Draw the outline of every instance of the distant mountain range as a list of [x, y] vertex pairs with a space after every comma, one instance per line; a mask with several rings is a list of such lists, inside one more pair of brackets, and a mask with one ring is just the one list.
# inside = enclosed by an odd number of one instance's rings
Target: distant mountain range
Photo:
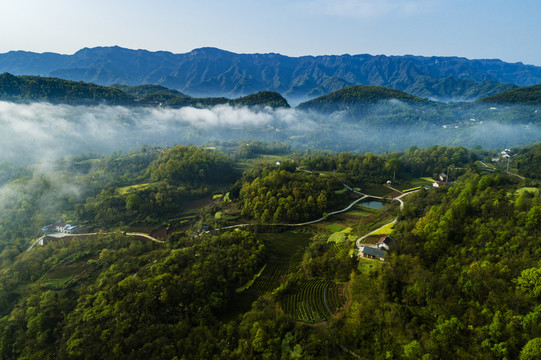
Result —
[[500, 60], [472, 60], [456, 57], [447, 57], [343, 55], [289, 57], [277, 54], [238, 54], [214, 48], [200, 48], [184, 54], [177, 54], [161, 51], [133, 50], [117, 47], [83, 48], [72, 55], [16, 51], [0, 54], [0, 73], [7, 72], [17, 75], [35, 75], [55, 77], [104, 85], [131, 85], [154, 84], [176, 90], [192, 97], [222, 97], [235, 98], [262, 91], [278, 92], [294, 103], [308, 100], [351, 85], [375, 85], [401, 90], [416, 96], [437, 100], [458, 100], [471, 101], [520, 86], [528, 86], [541, 83], [541, 67], [516, 63], [506, 63]]

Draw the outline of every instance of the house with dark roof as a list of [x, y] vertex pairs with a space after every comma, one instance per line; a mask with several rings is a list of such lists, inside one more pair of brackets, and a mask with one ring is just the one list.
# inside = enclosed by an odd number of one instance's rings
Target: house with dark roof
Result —
[[358, 256], [360, 258], [378, 259], [382, 261], [384, 261], [384, 256], [387, 252], [385, 250], [380, 248], [367, 246], [359, 247], [359, 251]]
[[382, 249], [386, 250], [384, 251], [389, 251], [391, 246], [394, 242], [394, 240], [389, 236], [382, 236], [378, 241], [376, 244], [377, 248]]

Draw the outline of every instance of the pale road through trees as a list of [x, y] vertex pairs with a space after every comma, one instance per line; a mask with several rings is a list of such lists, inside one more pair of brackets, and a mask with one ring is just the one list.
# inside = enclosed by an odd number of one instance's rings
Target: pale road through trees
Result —
[[[103, 235], [112, 234], [115, 232], [108, 232], [100, 233], [94, 232], [92, 233], [71, 234], [63, 233], [53, 233], [42, 236], [33, 241], [27, 251], [29, 251], [35, 246], [43, 239], [47, 237], [56, 238], [58, 239], [68, 237], [79, 237], [88, 236]], [[164, 241], [155, 238], [147, 234], [141, 233], [127, 233], [127, 232], [123, 234], [127, 236], [138, 237], [142, 237], [152, 241], [160, 243], [164, 243]]]

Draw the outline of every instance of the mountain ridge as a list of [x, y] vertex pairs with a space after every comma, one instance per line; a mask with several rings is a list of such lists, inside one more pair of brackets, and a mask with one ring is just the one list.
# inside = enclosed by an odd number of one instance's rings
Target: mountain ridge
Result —
[[[192, 97], [222, 97], [235, 98], [262, 91], [273, 91], [282, 94], [291, 101], [305, 101], [349, 85], [372, 85], [388, 87], [408, 92], [413, 95], [441, 100], [449, 98], [449, 94], [438, 87], [424, 87], [418, 84], [419, 79], [428, 79], [432, 84], [446, 78], [464, 87], [460, 92], [451, 94], [454, 99], [474, 100], [512, 88], [512, 84], [520, 86], [530, 86], [541, 82], [541, 67], [519, 63], [506, 63], [500, 60], [471, 60], [459, 57], [427, 57], [410, 55], [396, 56], [360, 54], [356, 55], [327, 55], [291, 57], [275, 53], [257, 54], [241, 54], [210, 47], [195, 49], [187, 53], [177, 54], [166, 51], [133, 50], [116, 46], [108, 47], [83, 48], [71, 55], [17, 51], [0, 54], [0, 73], [9, 72], [15, 75], [35, 75], [64, 78], [69, 80], [90, 82], [106, 86], [114, 84], [131, 85], [154, 84], [177, 90]], [[505, 89], [499, 84], [481, 84], [488, 81], [508, 84]]]
[[41, 101], [57, 104], [88, 105], [106, 104], [112, 105], [149, 106], [160, 106], [181, 107], [186, 106], [205, 107], [223, 104], [227, 104], [235, 106], [264, 106], [289, 108], [290, 106], [285, 98], [276, 92], [264, 91], [233, 99], [222, 97], [193, 98], [174, 90], [155, 85], [149, 85], [129, 86], [114, 84], [110, 86], [104, 86], [78, 81], [67, 80], [59, 78], [28, 75], [16, 76], [9, 73], [2, 73], [0, 77], [0, 101], [6, 101], [22, 103]]

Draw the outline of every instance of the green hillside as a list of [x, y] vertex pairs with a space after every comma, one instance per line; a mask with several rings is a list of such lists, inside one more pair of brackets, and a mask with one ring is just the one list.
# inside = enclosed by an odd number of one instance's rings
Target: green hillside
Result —
[[252, 106], [290, 107], [287, 102], [279, 93], [268, 91], [260, 92], [236, 99], [231, 100], [224, 97], [200, 98], [192, 98], [176, 90], [157, 85], [128, 86], [115, 84], [110, 87], [101, 86], [90, 83], [78, 82], [55, 78], [50, 78], [35, 76], [15, 76], [8, 73], [0, 74], [0, 100], [16, 102], [29, 102], [44, 101], [56, 104], [87, 105], [104, 103], [112, 105], [140, 105], [149, 106], [160, 105], [172, 107], [194, 106], [199, 107], [208, 107], [222, 104]]
[[286, 99], [278, 93], [270, 91], [263, 91], [233, 100], [232, 99], [231, 104], [235, 105], [254, 106], [270, 106], [274, 108], [279, 107], [283, 107], [288, 108], [290, 107]]
[[528, 87], [523, 87], [515, 89], [508, 90], [496, 95], [491, 96], [483, 98], [479, 101], [484, 103], [505, 104], [535, 105], [541, 105], [541, 84]]
[[118, 89], [128, 94], [138, 98], [142, 98], [148, 95], [153, 94], [160, 94], [171, 95], [181, 97], [189, 98], [189, 96], [184, 94], [177, 90], [167, 88], [163, 86], [159, 85], [148, 84], [142, 85], [133, 86], [117, 84], [114, 84], [110, 87]]
[[382, 101], [391, 100], [397, 100], [409, 103], [425, 103], [428, 101], [398, 90], [377, 86], [354, 85], [345, 88], [300, 104], [298, 108], [304, 110], [314, 110], [324, 112], [329, 112], [354, 109], [362, 106], [375, 104]]
[[0, 100], [19, 102], [25, 102], [44, 101], [52, 103], [77, 104], [97, 104], [101, 103], [114, 104], [121, 104], [125, 105], [134, 103], [134, 97], [117, 89], [97, 85], [90, 83], [78, 82], [54, 78], [35, 76], [15, 76], [8, 73], [0, 74]]
[[[265, 155], [279, 156], [270, 160], [228, 156], [215, 148], [177, 145], [166, 149], [146, 147], [125, 154], [72, 156], [45, 167], [20, 167], [0, 162], [0, 333], [0, 359], [425, 359], [539, 359], [541, 338], [541, 204], [539, 180], [529, 178], [529, 174], [539, 174], [539, 144], [517, 150], [525, 179], [506, 172], [502, 166], [477, 165], [495, 155], [489, 151], [439, 146], [381, 155], [319, 152], [285, 154], [280, 146], [259, 144]], [[392, 221], [391, 247], [382, 260], [358, 256], [361, 240], [363, 250], [378, 241], [364, 236]], [[428, 176], [435, 177], [445, 170], [450, 181], [438, 187], [422, 188], [396, 200], [401, 193], [395, 189], [410, 188]], [[82, 226], [81, 234], [43, 234], [42, 227], [60, 220]], [[382, 202], [382, 209], [355, 206], [365, 193]], [[347, 234], [347, 241], [332, 244], [327, 240], [336, 233]], [[322, 216], [314, 222], [288, 224]], [[394, 189], [383, 185], [392, 177]]]
[[428, 77], [420, 77], [403, 91], [424, 98], [439, 99], [447, 101], [474, 101], [481, 98], [497, 94], [507, 90], [516, 88], [517, 86], [513, 84], [490, 81], [477, 82], [469, 80], [459, 79], [452, 77], [441, 79], [436, 79]]

